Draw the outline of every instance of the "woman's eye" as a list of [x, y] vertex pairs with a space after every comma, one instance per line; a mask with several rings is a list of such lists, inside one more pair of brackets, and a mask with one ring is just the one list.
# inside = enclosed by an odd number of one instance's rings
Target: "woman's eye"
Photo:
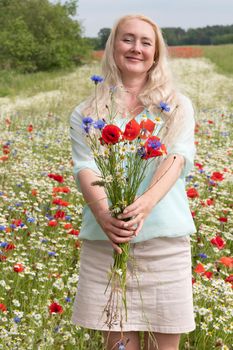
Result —
[[143, 45], [146, 46], [151, 46], [151, 43], [149, 42], [143, 42]]
[[125, 42], [132, 42], [132, 39], [127, 38], [122, 40]]

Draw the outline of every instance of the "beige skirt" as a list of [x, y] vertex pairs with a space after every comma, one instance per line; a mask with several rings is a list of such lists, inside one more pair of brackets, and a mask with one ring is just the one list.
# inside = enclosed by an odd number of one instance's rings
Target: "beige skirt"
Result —
[[[195, 329], [193, 308], [190, 241], [189, 236], [179, 237], [161, 237], [138, 243], [131, 244], [131, 258], [128, 264], [127, 281], [127, 321], [123, 321], [123, 331], [150, 331], [164, 333], [186, 333]], [[108, 299], [108, 295], [105, 291], [108, 282], [110, 267], [113, 261], [113, 252], [112, 247], [108, 241], [92, 241], [84, 240], [81, 249], [79, 279], [77, 292], [73, 308], [72, 322], [85, 328], [100, 330], [110, 330], [106, 324], [106, 316], [103, 311]], [[112, 326], [111, 331], [121, 331], [120, 323]]]

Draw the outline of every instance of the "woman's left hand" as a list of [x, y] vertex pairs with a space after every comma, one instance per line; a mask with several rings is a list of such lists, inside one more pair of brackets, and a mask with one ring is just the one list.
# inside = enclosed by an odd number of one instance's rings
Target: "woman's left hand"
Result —
[[154, 204], [147, 192], [141, 196], [135, 199], [135, 201], [130, 205], [125, 208], [122, 214], [118, 215], [118, 218], [122, 220], [129, 218], [132, 218], [124, 224], [124, 227], [132, 230], [135, 226], [135, 236], [137, 236], [141, 229], [143, 225], [145, 218], [148, 216], [152, 209], [154, 205]]

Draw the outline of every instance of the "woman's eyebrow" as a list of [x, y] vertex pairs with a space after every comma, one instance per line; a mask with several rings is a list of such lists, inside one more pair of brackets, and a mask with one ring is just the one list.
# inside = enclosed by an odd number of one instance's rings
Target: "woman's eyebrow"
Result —
[[[136, 35], [132, 33], [125, 33], [124, 32], [123, 37], [128, 36], [134, 37]], [[145, 40], [147, 40], [151, 42], [154, 41], [150, 38], [145, 36], [140, 39]]]

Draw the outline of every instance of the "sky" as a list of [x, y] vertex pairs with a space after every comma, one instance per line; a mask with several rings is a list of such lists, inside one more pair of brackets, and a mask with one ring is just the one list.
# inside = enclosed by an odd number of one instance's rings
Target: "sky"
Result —
[[202, 27], [209, 25], [228, 25], [233, 24], [233, 0], [78, 0], [78, 4], [77, 19], [82, 23], [84, 31], [84, 36], [91, 37], [97, 37], [100, 29], [105, 28], [111, 28], [117, 19], [122, 16], [128, 14], [134, 14], [139, 13], [148, 16], [153, 20], [161, 27], [180, 27], [184, 29]]

